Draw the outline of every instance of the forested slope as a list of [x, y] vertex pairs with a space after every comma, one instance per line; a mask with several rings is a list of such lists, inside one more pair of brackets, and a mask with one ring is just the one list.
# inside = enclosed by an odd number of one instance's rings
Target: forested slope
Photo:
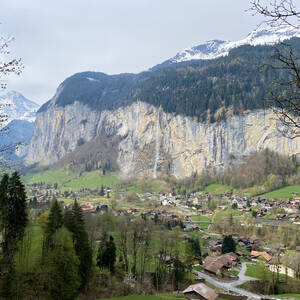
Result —
[[[262, 66], [267, 63], [273, 63], [270, 59], [274, 53], [274, 46], [253, 46], [245, 45], [230, 51], [228, 56], [212, 60], [199, 60], [158, 67], [146, 72], [135, 74], [106, 75], [102, 73], [92, 72], [78, 73], [66, 79], [60, 86], [56, 95], [52, 101], [59, 106], [66, 106], [77, 101], [88, 105], [94, 110], [109, 110], [128, 105], [138, 100], [149, 103], [157, 107], [161, 106], [165, 112], [180, 114], [197, 118], [197, 120], [213, 122], [217, 120], [224, 120], [228, 115], [239, 114], [245, 111], [264, 108], [266, 99], [273, 82], [287, 75], [283, 72], [265, 67], [262, 73]], [[300, 49], [300, 39], [289, 40], [289, 44], [293, 45], [294, 49]], [[50, 102], [41, 107], [40, 112], [46, 110]]]

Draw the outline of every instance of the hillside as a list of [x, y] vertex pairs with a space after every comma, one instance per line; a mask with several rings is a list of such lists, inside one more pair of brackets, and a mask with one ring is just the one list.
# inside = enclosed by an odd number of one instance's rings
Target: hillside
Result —
[[[33, 134], [35, 118], [39, 105], [25, 97], [20, 93], [16, 91], [2, 91], [0, 94], [0, 121], [4, 121], [0, 125], [0, 148], [1, 158], [4, 158], [4, 165], [13, 163], [23, 158], [27, 153], [30, 141]], [[21, 144], [23, 145], [16, 150], [16, 145]]]
[[[239, 114], [249, 110], [259, 109], [265, 107], [264, 101], [274, 80], [282, 78], [286, 75], [267, 69], [262, 73], [260, 68], [274, 53], [274, 46], [256, 46], [244, 45], [230, 51], [228, 56], [210, 60], [196, 60], [174, 64], [138, 74], [107, 75], [102, 73], [90, 72], [78, 73], [68, 78], [60, 85], [54, 98], [42, 106], [38, 112], [42, 112], [52, 105], [64, 107], [77, 101], [85, 104], [94, 110], [114, 110], [120, 107], [132, 104], [132, 103], [140, 100], [161, 108], [166, 112], [196, 117], [198, 121], [207, 121], [223, 120], [233, 114]], [[295, 38], [288, 42], [295, 48], [300, 48], [300, 39]]]

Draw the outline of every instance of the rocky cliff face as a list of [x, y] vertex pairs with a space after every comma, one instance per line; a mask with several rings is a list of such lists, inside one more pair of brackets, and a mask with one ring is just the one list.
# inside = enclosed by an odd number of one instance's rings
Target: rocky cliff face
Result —
[[94, 111], [84, 104], [76, 102], [74, 104], [61, 107], [50, 105], [47, 110], [39, 113], [36, 120], [34, 135], [30, 145], [29, 154], [26, 160], [28, 164], [35, 163], [52, 164], [76, 149], [79, 140], [87, 142], [96, 138], [100, 133], [108, 138], [119, 137], [117, 161], [121, 175], [127, 176], [136, 175], [154, 177], [166, 174], [173, 175], [180, 178], [188, 176], [195, 172], [199, 173], [208, 168], [219, 168], [241, 159], [252, 152], [268, 148], [277, 152], [290, 155], [300, 153], [300, 138], [291, 140], [284, 137], [276, 130], [278, 125], [271, 112], [265, 112], [261, 110], [233, 117], [224, 122], [212, 124], [198, 123], [189, 117], [165, 113], [162, 109], [143, 102], [136, 102], [128, 106], [112, 111]]

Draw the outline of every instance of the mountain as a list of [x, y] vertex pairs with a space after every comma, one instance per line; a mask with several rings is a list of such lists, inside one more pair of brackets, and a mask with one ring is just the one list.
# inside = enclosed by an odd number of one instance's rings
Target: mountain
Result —
[[229, 41], [217, 40], [212, 40], [191, 48], [187, 48], [183, 50], [178, 53], [172, 58], [163, 63], [164, 64], [178, 63], [192, 60], [196, 60], [200, 59], [204, 60], [213, 59], [224, 56], [227, 56], [232, 49], [239, 47], [243, 45], [250, 45], [254, 46], [263, 45], [271, 45], [288, 40], [292, 38], [300, 38], [300, 29], [295, 28], [291, 26], [283, 26], [279, 27], [275, 27], [259, 29], [253, 31], [245, 38], [239, 41], [233, 42]]
[[[39, 109], [26, 163], [30, 164], [39, 163], [44, 165], [55, 164], [59, 166], [67, 165], [76, 170], [105, 169], [117, 170], [122, 176], [149, 176], [154, 177], [167, 174], [179, 177], [184, 177], [210, 169], [217, 170], [229, 164], [241, 162], [243, 158], [253, 152], [268, 148], [279, 153], [300, 156], [300, 139], [289, 140], [281, 135], [277, 129], [280, 125], [275, 119], [271, 111], [265, 109], [265, 100], [274, 80], [281, 80], [287, 76], [284, 71], [276, 72], [270, 68], [263, 72], [258, 68], [275, 53], [272, 45], [252, 45], [246, 44], [229, 50], [228, 55], [208, 60], [200, 59], [164, 65], [139, 74], [128, 74], [110, 75], [94, 72], [81, 72], [73, 75], [60, 84], [54, 97]], [[293, 37], [289, 42], [295, 50], [300, 49], [300, 38]], [[267, 40], [268, 34], [257, 34], [255, 40]]]
[[1, 110], [2, 115], [3, 114], [8, 115], [8, 123], [13, 120], [25, 120], [29, 122], [33, 122], [35, 121], [36, 113], [39, 108], [39, 105], [32, 101], [24, 97], [21, 93], [14, 91], [9, 91], [7, 92], [2, 92], [0, 95], [0, 103], [4, 105], [5, 105]]
[[32, 101], [24, 97], [21, 93], [14, 91], [10, 91], [6, 92], [2, 92], [0, 95], [0, 102], [3, 106], [1, 110], [1, 115], [7, 115], [7, 119], [2, 130], [0, 144], [0, 149], [6, 148], [10, 145], [15, 145], [20, 142], [24, 144], [19, 147], [17, 151], [6, 151], [5, 157], [11, 161], [16, 161], [23, 157], [27, 154], [28, 146], [29, 143], [33, 134], [34, 123], [39, 105]]

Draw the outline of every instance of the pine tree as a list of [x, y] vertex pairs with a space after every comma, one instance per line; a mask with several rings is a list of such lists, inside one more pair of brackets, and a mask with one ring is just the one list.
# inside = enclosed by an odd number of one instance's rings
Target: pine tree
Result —
[[[8, 209], [9, 201], [8, 186], [9, 178], [8, 174], [4, 174], [0, 183], [0, 203], [1, 223], [1, 229], [3, 232], [4, 240], [7, 235], [6, 231], [7, 231], [6, 225], [8, 221]], [[3, 240], [3, 245], [4, 243], [4, 241]]]
[[227, 235], [229, 236], [225, 236], [223, 240], [222, 247], [222, 254], [233, 252], [235, 252], [236, 248], [236, 244], [231, 235]]
[[25, 188], [21, 181], [18, 173], [14, 172], [10, 178], [6, 173], [3, 177], [0, 184], [0, 201], [1, 223], [3, 234], [3, 241], [2, 245], [3, 253], [3, 258], [4, 262], [8, 263], [12, 263], [13, 257], [16, 250], [18, 242], [22, 240], [24, 235], [26, 225], [28, 220], [26, 202], [26, 195]]
[[72, 229], [74, 225], [73, 213], [72, 210], [65, 210], [63, 218], [63, 223], [66, 228], [70, 231], [72, 232]]
[[46, 250], [49, 250], [49, 248], [53, 247], [55, 243], [56, 235], [57, 231], [62, 227], [63, 223], [63, 219], [62, 210], [57, 200], [55, 199], [54, 199], [51, 207], [47, 223], [45, 230], [45, 242], [44, 246]]
[[157, 212], [154, 216], [154, 223], [157, 224], [159, 219], [158, 216]]
[[100, 196], [104, 196], [105, 194], [103, 185], [101, 185], [99, 196], [100, 194]]
[[81, 290], [85, 287], [90, 277], [92, 266], [92, 250], [89, 242], [88, 235], [84, 227], [84, 220], [82, 210], [77, 201], [75, 200], [73, 207], [71, 212], [65, 212], [65, 225], [73, 234], [73, 241], [75, 248], [76, 254], [79, 259], [80, 264], [79, 265], [79, 273], [81, 280]]
[[0, 295], [1, 299], [16, 299], [16, 291], [14, 287], [15, 283], [16, 283], [15, 272], [15, 268], [14, 264], [10, 264], [7, 271], [2, 278], [0, 282]]
[[173, 273], [174, 285], [174, 289], [177, 290], [179, 289], [179, 283], [182, 282], [185, 276], [185, 266], [181, 260], [177, 257], [176, 257], [174, 261]]
[[57, 230], [55, 243], [51, 249], [46, 254], [42, 263], [41, 268], [45, 276], [42, 278], [44, 286], [43, 291], [47, 293], [46, 299], [57, 299], [74, 300], [78, 292], [80, 285], [80, 279], [78, 270], [79, 264], [79, 260], [76, 254], [72, 240], [71, 233], [66, 228], [62, 227]]
[[110, 235], [108, 242], [106, 239], [106, 235], [104, 240], [103, 238], [103, 242], [100, 245], [98, 251], [97, 260], [97, 264], [99, 268], [108, 268], [111, 273], [114, 273], [114, 267], [116, 259], [116, 248], [113, 237], [111, 236]]
[[201, 258], [201, 250], [200, 243], [198, 238], [190, 238], [189, 241], [191, 245], [193, 252], [196, 258]]

